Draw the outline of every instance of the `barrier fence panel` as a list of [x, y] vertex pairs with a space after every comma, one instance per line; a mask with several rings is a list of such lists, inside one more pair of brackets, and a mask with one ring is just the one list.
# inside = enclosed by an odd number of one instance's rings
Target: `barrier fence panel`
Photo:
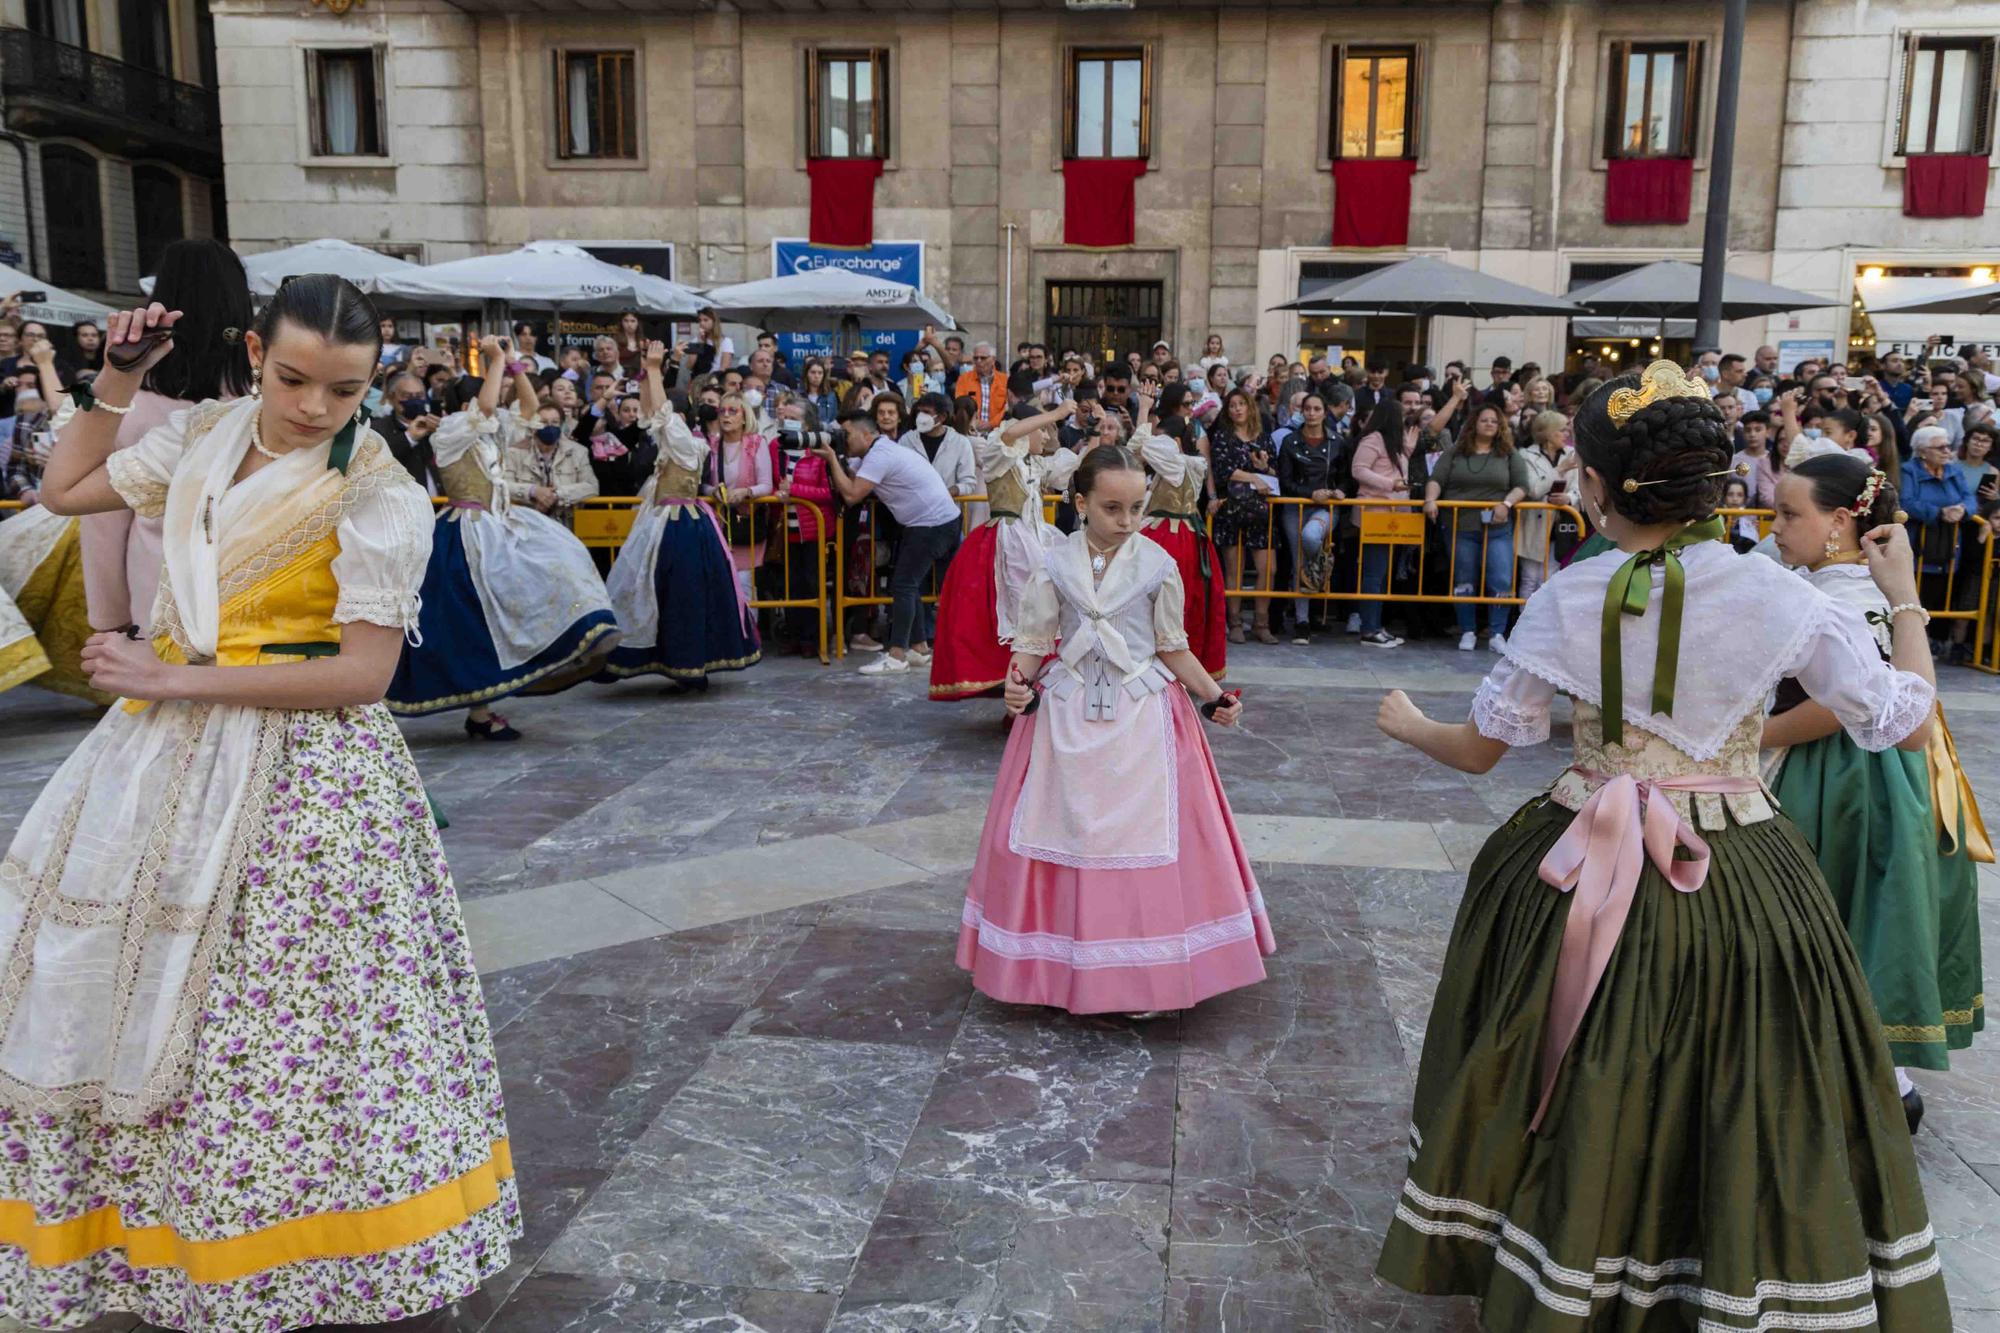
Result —
[[[878, 559], [882, 509], [872, 497], [861, 504], [841, 510], [836, 525], [833, 629], [831, 633], [833, 654], [838, 658], [846, 655], [848, 613], [852, 609], [891, 605], [893, 598], [877, 587], [890, 568]], [[961, 540], [987, 519], [987, 494], [953, 496], [960, 508]], [[924, 604], [935, 607], [940, 589], [935, 577], [930, 578], [921, 599]], [[849, 575], [866, 571], [865, 590], [849, 591]], [[1053, 522], [1056, 500], [1044, 498], [1044, 519]]]

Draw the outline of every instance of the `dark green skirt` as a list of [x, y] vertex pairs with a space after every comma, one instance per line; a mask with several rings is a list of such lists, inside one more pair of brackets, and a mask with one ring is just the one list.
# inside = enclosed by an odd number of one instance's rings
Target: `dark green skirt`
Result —
[[1962, 846], [1948, 858], [1939, 848], [1925, 754], [1893, 750], [1872, 754], [1840, 733], [1789, 749], [1774, 788], [1785, 810], [1812, 847], [1865, 974], [1896, 1064], [1938, 1070], [1949, 1068], [1948, 1051], [1966, 1047], [1983, 1025], [1983, 982], [1977, 914], [1977, 870]]
[[1704, 887], [1682, 895], [1647, 864], [1626, 926], [1562, 1069], [1542, 1131], [1526, 1134], [1539, 1093], [1539, 1051], [1569, 896], [1540, 881], [1536, 868], [1572, 820], [1572, 812], [1537, 797], [1489, 839], [1471, 870], [1429, 1022], [1414, 1101], [1410, 1169], [1377, 1271], [1409, 1291], [1480, 1296], [1484, 1328], [1512, 1333], [1847, 1328], [1939, 1333], [1952, 1323], [1891, 1063], [1862, 974], [1807, 844], [1786, 818], [1704, 833], [1713, 857]]

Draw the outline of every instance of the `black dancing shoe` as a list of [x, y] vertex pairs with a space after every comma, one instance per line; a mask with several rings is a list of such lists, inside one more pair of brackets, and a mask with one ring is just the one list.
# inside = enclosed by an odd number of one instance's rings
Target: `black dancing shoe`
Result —
[[1910, 1091], [1902, 1095], [1901, 1099], [1909, 1132], [1913, 1137], [1919, 1129], [1924, 1113], [1924, 1103], [1919, 1091], [1913, 1087]]
[[485, 722], [476, 722], [468, 717], [464, 725], [469, 739], [499, 742], [511, 742], [521, 739], [522, 733], [512, 727], [503, 716], [493, 712]]

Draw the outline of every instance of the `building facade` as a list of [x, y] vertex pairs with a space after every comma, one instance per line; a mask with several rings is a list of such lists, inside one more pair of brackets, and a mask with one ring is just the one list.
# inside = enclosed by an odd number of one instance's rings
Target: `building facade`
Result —
[[[977, 335], [1119, 351], [1163, 336], [1185, 350], [1218, 332], [1237, 361], [1311, 344], [1405, 360], [1417, 332], [1409, 319], [1272, 310], [1329, 280], [1410, 254], [1429, 254], [1554, 292], [1658, 258], [1698, 258], [1709, 171], [1722, 6], [1699, 2], [1666, 10], [1598, 3], [1218, 5], [1189, 0], [1107, 9], [1090, 0], [797, 9], [778, 0], [628, 0], [616, 14], [546, 0], [213, 0], [231, 236], [248, 252], [330, 234], [429, 262], [550, 238], [652, 251], [675, 279], [704, 286], [769, 275], [777, 242], [807, 235], [810, 157], [877, 157], [876, 239], [921, 244], [922, 284]], [[1751, 0], [1730, 202], [1731, 270], [1826, 294], [1836, 306], [1724, 328], [1729, 346], [1869, 337], [1868, 284], [1893, 295], [1958, 281], [2000, 261], [2000, 210], [1962, 219], [1906, 216], [1902, 180], [1908, 153], [1991, 154], [1998, 0]], [[1503, 354], [1557, 366], [1589, 342], [1639, 356], [1660, 330], [1528, 319], [1436, 322], [1421, 334], [1426, 360]], [[1064, 159], [1142, 157], [1133, 245], [1100, 251], [1064, 244]], [[1335, 169], [1352, 159], [1410, 163], [1407, 244], [1383, 249], [1334, 246]], [[1614, 222], [1620, 183], [1660, 169], [1689, 205], [1684, 220]]]
[[223, 224], [222, 152], [211, 14], [205, 0], [0, 0], [0, 145], [0, 210], [0, 261], [58, 287], [90, 295], [133, 293], [166, 244], [178, 238], [219, 233]]

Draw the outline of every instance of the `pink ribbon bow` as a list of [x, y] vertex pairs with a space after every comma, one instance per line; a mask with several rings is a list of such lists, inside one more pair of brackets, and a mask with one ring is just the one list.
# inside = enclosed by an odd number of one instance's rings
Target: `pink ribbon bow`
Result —
[[[1627, 773], [1613, 777], [1574, 768], [1581, 777], [1600, 783], [1538, 868], [1541, 879], [1559, 891], [1575, 893], [1564, 929], [1541, 1050], [1541, 1095], [1528, 1132], [1536, 1132], [1547, 1113], [1560, 1068], [1617, 945], [1648, 858], [1678, 892], [1693, 893], [1704, 884], [1710, 862], [1709, 846], [1676, 809], [1669, 792], [1736, 794], [1762, 790], [1757, 779], [1706, 775], [1640, 780]], [[1677, 846], [1693, 853], [1689, 859], [1675, 859]]]

